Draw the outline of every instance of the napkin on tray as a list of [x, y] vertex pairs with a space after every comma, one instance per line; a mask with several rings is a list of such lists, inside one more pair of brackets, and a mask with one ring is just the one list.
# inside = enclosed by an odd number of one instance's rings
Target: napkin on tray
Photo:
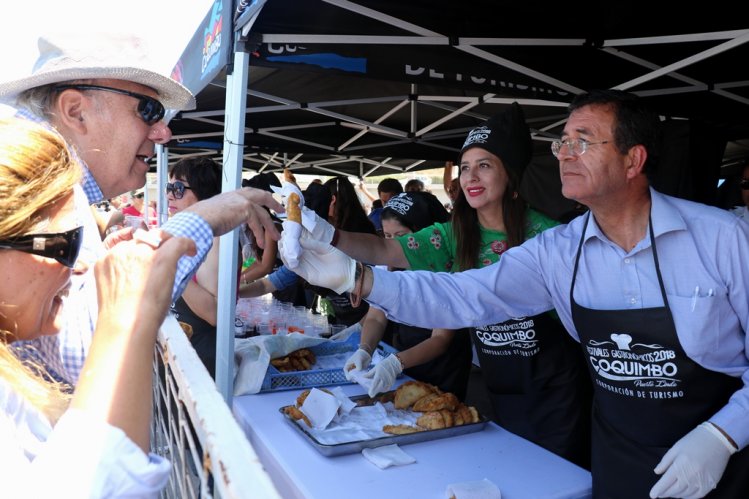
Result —
[[321, 430], [326, 428], [336, 415], [342, 402], [334, 395], [325, 392], [316, 388], [312, 388], [309, 393], [300, 409], [309, 419], [313, 427]]
[[486, 478], [482, 480], [462, 482], [448, 485], [445, 494], [445, 499], [501, 499], [501, 495], [500, 491], [494, 483]]
[[396, 444], [393, 444], [374, 448], [366, 448], [362, 450], [362, 453], [365, 458], [381, 469], [385, 469], [390, 466], [406, 465], [416, 462], [416, 459], [406, 453]]

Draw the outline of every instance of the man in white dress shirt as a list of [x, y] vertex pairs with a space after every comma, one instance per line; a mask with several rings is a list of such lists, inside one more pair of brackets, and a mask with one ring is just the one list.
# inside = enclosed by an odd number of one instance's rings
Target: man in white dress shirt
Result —
[[724, 210], [663, 195], [650, 187], [647, 175], [657, 164], [659, 121], [634, 95], [619, 91], [594, 91], [575, 98], [561, 138], [552, 143], [552, 151], [559, 161], [563, 195], [588, 207], [590, 211], [565, 225], [553, 228], [504, 253], [498, 264], [454, 274], [425, 272], [387, 272], [360, 265], [333, 247], [338, 239], [332, 229], [304, 232], [300, 241], [304, 249], [295, 272], [313, 284], [357, 292], [396, 320], [420, 326], [458, 328], [502, 321], [555, 309], [570, 334], [581, 343], [594, 386], [592, 469], [594, 496], [607, 498], [660, 497], [744, 497], [749, 489], [749, 362], [747, 336], [749, 325], [749, 226]]
[[[83, 167], [82, 186], [75, 192], [80, 221], [84, 227], [83, 242], [65, 312], [65, 326], [59, 335], [35, 340], [44, 363], [63, 379], [74, 385], [77, 380], [89, 347], [96, 320], [96, 288], [92, 273], [87, 270], [105, 251], [90, 205], [144, 186], [155, 144], [167, 144], [172, 135], [167, 123], [168, 110], [176, 111], [195, 108], [195, 99], [189, 90], [176, 81], [161, 74], [149, 57], [150, 50], [141, 39], [127, 34], [98, 33], [85, 30], [64, 34], [44, 35], [38, 39], [39, 57], [28, 75], [12, 81], [0, 81], [0, 100], [15, 107], [17, 115], [40, 123], [58, 132], [78, 155]], [[167, 222], [162, 229], [173, 235], [191, 237], [198, 248], [195, 256], [180, 259], [173, 289], [173, 298], [178, 297], [212, 245], [214, 235], [218, 236], [246, 221], [256, 230], [264, 226], [278, 237], [278, 233], [261, 204], [282, 212], [282, 208], [268, 193], [254, 189], [240, 189], [199, 203]]]

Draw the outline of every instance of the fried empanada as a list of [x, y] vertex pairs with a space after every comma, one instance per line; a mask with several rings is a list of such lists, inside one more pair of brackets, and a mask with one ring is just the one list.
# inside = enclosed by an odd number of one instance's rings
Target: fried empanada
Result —
[[296, 406], [287, 406], [284, 408], [284, 412], [294, 419], [296, 420], [303, 419], [308, 426], [308, 427], [312, 427], [311, 423], [304, 413]]
[[301, 224], [302, 220], [301, 215], [300, 198], [298, 194], [293, 191], [288, 197], [287, 207], [286, 205], [287, 220], [299, 223]]
[[451, 393], [443, 393], [441, 394], [433, 394], [422, 398], [416, 401], [413, 406], [413, 410], [419, 412], [424, 412], [444, 410], [454, 411], [460, 403], [457, 397]]
[[444, 421], [444, 427], [447, 428], [454, 426], [454, 421], [453, 412], [449, 410], [444, 409], [439, 411], [439, 412], [442, 416]]
[[446, 428], [446, 423], [441, 412], [437, 411], [430, 412], [425, 413], [417, 419], [416, 424], [421, 427], [426, 429], [431, 430]]
[[418, 427], [404, 424], [397, 425], [383, 425], [383, 432], [391, 434], [400, 435], [413, 433], [417, 432], [424, 431], [423, 428]]
[[456, 411], [455, 421], [456, 420], [455, 424], [458, 425], [468, 424], [472, 422], [473, 417], [468, 407], [464, 404], [460, 404]]
[[472, 406], [468, 406], [471, 416], [471, 423], [477, 423], [480, 421], [480, 417], [478, 412], [476, 408]]
[[420, 399], [435, 392], [435, 387], [426, 383], [415, 381], [407, 381], [398, 387], [395, 394], [394, 405], [396, 409], [407, 409]]

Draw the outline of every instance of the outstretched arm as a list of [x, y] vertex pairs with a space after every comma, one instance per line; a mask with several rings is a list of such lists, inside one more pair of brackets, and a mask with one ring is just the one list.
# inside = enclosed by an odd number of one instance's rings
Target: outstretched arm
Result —
[[361, 339], [361, 347], [365, 348], [370, 355], [373, 352], [383, 337], [388, 321], [384, 313], [374, 307], [370, 307], [362, 322]]
[[267, 276], [273, 270], [278, 254], [278, 249], [277, 242], [272, 237], [271, 233], [265, 233], [265, 239], [264, 250], [261, 257], [254, 262], [242, 273], [240, 282], [246, 284]]
[[395, 268], [410, 268], [410, 265], [406, 257], [400, 244], [395, 239], [388, 239], [372, 234], [337, 231], [338, 237], [335, 245], [337, 249], [345, 253], [356, 260], [362, 261], [374, 265], [386, 265]]
[[426, 363], [436, 358], [446, 352], [455, 334], [455, 330], [443, 329], [433, 329], [432, 334], [429, 338], [410, 348], [399, 353], [404, 369], [406, 369]]

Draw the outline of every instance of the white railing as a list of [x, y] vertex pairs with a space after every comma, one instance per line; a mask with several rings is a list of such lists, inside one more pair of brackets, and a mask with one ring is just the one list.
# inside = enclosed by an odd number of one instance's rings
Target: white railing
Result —
[[154, 357], [153, 416], [151, 435], [151, 451], [172, 460], [172, 471], [168, 485], [161, 495], [162, 498], [281, 498], [248, 440], [238, 425], [211, 378], [175, 319], [169, 315], [160, 329]]

